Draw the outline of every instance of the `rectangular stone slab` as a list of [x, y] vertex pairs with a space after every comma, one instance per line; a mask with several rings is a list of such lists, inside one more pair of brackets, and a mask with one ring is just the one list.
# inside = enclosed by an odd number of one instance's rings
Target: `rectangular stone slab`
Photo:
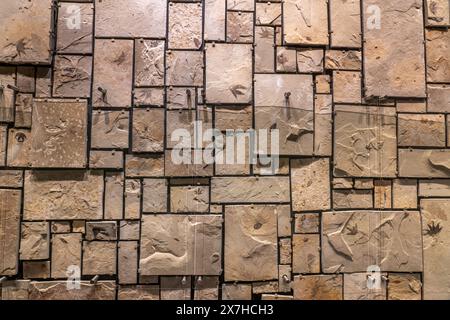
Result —
[[224, 255], [225, 267], [225, 281], [254, 281], [278, 279], [278, 265], [277, 261], [278, 257], [277, 234], [277, 206], [271, 205], [256, 205], [254, 206], [247, 205], [243, 206], [225, 206], [225, 251]]
[[51, 34], [50, 34], [52, 22], [52, 0], [18, 0], [16, 1], [2, 1], [0, 4], [0, 27], [2, 31], [2, 36], [0, 39], [0, 62], [19, 64], [50, 64], [51, 60]]
[[51, 278], [67, 278], [71, 274], [76, 277], [77, 268], [81, 269], [82, 245], [81, 243], [82, 239], [82, 233], [69, 233], [67, 234], [57, 234], [52, 236], [52, 242], [51, 273]]
[[202, 44], [202, 3], [180, 3], [172, 2], [169, 3], [168, 22], [168, 49], [199, 49]]
[[399, 176], [402, 177], [436, 178], [448, 178], [450, 174], [450, 150], [446, 149], [399, 149]]
[[[364, 58], [364, 80], [366, 92], [366, 96], [417, 97], [425, 97], [425, 68], [424, 64], [425, 58], [423, 18], [422, 2], [414, 0], [395, 1], [373, 0], [363, 0], [364, 40], [365, 44], [363, 52]], [[380, 25], [377, 25], [377, 15], [379, 13]], [[378, 8], [379, 12], [374, 9]]]
[[348, 1], [342, 0], [329, 0], [330, 8], [330, 20], [332, 33], [331, 34], [331, 46], [334, 47], [361, 48], [361, 30], [360, 7], [360, 0], [352, 0]]
[[103, 215], [103, 171], [98, 171], [26, 171], [25, 175], [24, 220], [77, 219], [102, 219]]
[[34, 281], [30, 282], [30, 300], [115, 300], [116, 292], [116, 285], [114, 281], [99, 281], [95, 284], [90, 284], [89, 281], [80, 281], [80, 289], [69, 290], [67, 287], [67, 281], [41, 281], [43, 282]]
[[213, 177], [211, 180], [211, 202], [216, 203], [253, 203], [270, 202], [275, 203], [290, 202], [290, 196], [287, 190], [289, 190], [289, 177]]
[[218, 215], [144, 215], [142, 218], [142, 224], [140, 248], [140, 256], [139, 271], [141, 275], [219, 275], [221, 271], [222, 247], [222, 217]]
[[398, 114], [398, 146], [404, 146], [413, 147], [417, 146], [422, 147], [445, 147], [446, 142], [445, 115], [405, 114]]
[[116, 275], [117, 259], [117, 243], [113, 241], [83, 241], [83, 275]]
[[252, 46], [245, 44], [206, 44], [206, 77], [205, 81], [206, 85], [206, 103], [250, 103], [252, 96], [252, 88], [253, 84], [252, 77]]
[[50, 231], [48, 222], [23, 222], [21, 226], [21, 233], [20, 256], [20, 260], [41, 260], [48, 259], [49, 257]]
[[18, 271], [19, 247], [20, 225], [21, 197], [21, 190], [10, 190], [0, 189], [0, 276], [11, 276], [16, 275]]
[[419, 196], [426, 197], [450, 197], [450, 179], [430, 179], [432, 180], [426, 179], [428, 180], [419, 180]]
[[324, 212], [322, 216], [322, 270], [327, 273], [341, 272], [345, 273], [354, 272], [366, 272], [369, 266], [378, 265], [382, 271], [403, 272], [422, 272], [422, 240], [420, 236], [421, 230], [421, 224], [420, 213], [416, 211], [368, 211], [358, 211]]
[[204, 8], [204, 39], [207, 40], [216, 41], [225, 40], [225, 30], [226, 4], [226, 0], [206, 0]]

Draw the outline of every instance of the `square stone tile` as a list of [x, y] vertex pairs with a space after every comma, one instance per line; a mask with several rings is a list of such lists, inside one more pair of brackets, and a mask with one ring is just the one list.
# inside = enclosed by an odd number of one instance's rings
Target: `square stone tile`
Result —
[[166, 84], [170, 86], [203, 86], [203, 71], [204, 67], [203, 60], [203, 52], [197, 51], [166, 51]]
[[169, 49], [199, 49], [202, 45], [202, 7], [201, 3], [183, 3], [169, 2], [168, 22], [168, 45]]
[[99, 241], [83, 241], [83, 275], [116, 275], [117, 248], [117, 242]]
[[165, 119], [164, 109], [149, 108], [145, 109], [135, 109], [133, 111], [133, 132], [132, 136], [133, 152], [160, 152], [164, 151], [164, 117]]
[[93, 112], [92, 118], [91, 141], [91, 148], [103, 148], [126, 149], [129, 145], [129, 111], [115, 111], [97, 110]]
[[91, 79], [92, 67], [92, 57], [87, 56], [57, 55], [55, 59], [53, 91], [53, 96], [58, 97], [89, 98], [90, 96], [91, 85], [92, 77]]

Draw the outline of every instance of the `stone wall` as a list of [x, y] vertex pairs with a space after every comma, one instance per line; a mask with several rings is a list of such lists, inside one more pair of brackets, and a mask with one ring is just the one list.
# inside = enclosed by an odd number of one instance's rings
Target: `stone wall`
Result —
[[[273, 0], [269, 2], [257, 0], [66, 0], [17, 0], [0, 2], [0, 274], [2, 299], [385, 299], [450, 299], [450, 35], [449, 0]], [[279, 132], [268, 153], [279, 158], [277, 170], [247, 157], [239, 163], [178, 163], [175, 159], [177, 129], [184, 129], [195, 137], [195, 121], [201, 121], [203, 129], [232, 130], [265, 129]], [[189, 154], [208, 149], [208, 143], [188, 143]], [[249, 149], [252, 144], [243, 138], [241, 145]]]

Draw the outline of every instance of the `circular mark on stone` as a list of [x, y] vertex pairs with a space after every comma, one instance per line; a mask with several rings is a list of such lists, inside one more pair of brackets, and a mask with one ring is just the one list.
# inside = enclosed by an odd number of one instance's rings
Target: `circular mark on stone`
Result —
[[257, 222], [256, 224], [255, 222], [254, 229], [256, 229], [257, 230], [261, 228], [262, 226], [263, 225], [259, 222]]
[[24, 142], [26, 138], [25, 134], [21, 133], [17, 133], [15, 137], [18, 142]]

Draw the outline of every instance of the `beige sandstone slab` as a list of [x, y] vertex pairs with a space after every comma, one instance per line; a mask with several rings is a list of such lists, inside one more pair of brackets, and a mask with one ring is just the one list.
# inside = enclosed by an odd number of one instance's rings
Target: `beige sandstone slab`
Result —
[[20, 254], [20, 260], [43, 260], [49, 258], [50, 231], [48, 222], [22, 222], [21, 227]]
[[0, 170], [0, 187], [5, 187], [18, 188], [23, 186], [23, 171], [19, 170]]
[[139, 249], [138, 241], [120, 241], [118, 245], [118, 278], [120, 284], [132, 284], [137, 283], [138, 267], [138, 247]]
[[[399, 98], [396, 102], [397, 112], [414, 113], [423, 113], [427, 112], [427, 103], [426, 99], [403, 99], [399, 100]], [[430, 92], [427, 93], [430, 94]]]
[[349, 178], [334, 178], [332, 182], [333, 189], [352, 189], [353, 187], [353, 179]]
[[8, 142], [7, 133], [8, 129], [7, 126], [0, 126], [0, 165], [4, 166], [6, 163], [6, 153], [8, 146]]
[[139, 240], [140, 228], [140, 221], [136, 220], [123, 220], [121, 221], [120, 222], [120, 240]]
[[122, 169], [124, 166], [123, 156], [123, 152], [114, 150], [110, 151], [104, 150], [91, 150], [89, 156], [89, 164], [90, 168], [95, 169]]
[[277, 203], [290, 201], [290, 194], [285, 190], [289, 190], [289, 177], [213, 177], [211, 180], [211, 202], [216, 203], [251, 203], [270, 202]]
[[282, 7], [281, 3], [267, 2], [256, 2], [256, 25], [281, 25], [282, 21], [281, 17], [282, 17], [281, 11]]
[[164, 151], [164, 109], [133, 109], [133, 134], [132, 138], [133, 150], [135, 152], [160, 152]]
[[252, 128], [252, 106], [224, 106], [220, 107], [216, 106], [214, 111], [215, 113], [215, 119], [214, 128], [215, 128], [221, 131], [226, 131], [227, 129], [238, 130], [243, 130], [245, 131]]
[[425, 180], [419, 180], [419, 196], [426, 197], [450, 197], [450, 179], [429, 179]]
[[399, 177], [405, 177], [436, 178], [448, 178], [450, 175], [450, 151], [446, 149], [399, 149]]
[[306, 159], [291, 160], [291, 179], [292, 201], [292, 207], [294, 211], [326, 210], [330, 208], [330, 166], [328, 158], [314, 160]]
[[167, 109], [171, 110], [172, 109], [195, 109], [195, 88], [191, 87], [169, 87], [167, 91]]
[[5, 281], [2, 283], [2, 287], [0, 292], [1, 294], [1, 299], [4, 300], [28, 300], [29, 298], [29, 287], [30, 281], [28, 280], [8, 280], [10, 281]]
[[[200, 163], [195, 163], [195, 152], [203, 153], [203, 150], [196, 149], [185, 151], [187, 150], [178, 150], [174, 149], [172, 150], [166, 150], [165, 153], [164, 161], [165, 176], [170, 177], [204, 177], [213, 176], [213, 164], [207, 163], [203, 160], [200, 160]], [[182, 156], [186, 152], [191, 152], [190, 162], [186, 163], [178, 163], [178, 161]], [[172, 155], [176, 155], [178, 159], [172, 159]]]
[[[362, 55], [360, 51], [352, 50], [325, 50], [325, 69], [337, 70], [358, 71], [362, 70]], [[343, 0], [336, 0], [341, 1]]]
[[191, 300], [191, 277], [172, 276], [170, 277], [161, 277], [160, 284], [160, 296], [161, 300]]
[[203, 56], [204, 58], [203, 52], [197, 51], [166, 51], [166, 85], [189, 86], [199, 86], [203, 85], [203, 73], [204, 69]]
[[[9, 129], [8, 134], [7, 153], [7, 157], [6, 162], [9, 167], [32, 167], [32, 148], [31, 129]], [[3, 139], [6, 139], [6, 132], [2, 131], [7, 127], [2, 125], [0, 132], [3, 132]]]
[[104, 210], [104, 219], [121, 219], [123, 216], [123, 207], [124, 185], [124, 176], [122, 172], [105, 172], [105, 187]]
[[324, 51], [321, 49], [298, 49], [297, 52], [297, 63], [298, 71], [304, 73], [322, 73], [324, 66]]
[[445, 147], [446, 142], [445, 115], [431, 115], [409, 114], [398, 114], [398, 146], [423, 147]]
[[129, 142], [129, 111], [124, 111], [95, 110], [97, 111], [93, 111], [92, 119], [91, 142], [91, 148], [108, 148], [123, 149], [128, 148]]
[[165, 93], [163, 88], [135, 88], [134, 91], [134, 95], [133, 97], [135, 106], [163, 106], [164, 104], [164, 99]]
[[209, 277], [197, 277], [194, 283], [195, 286], [194, 291], [194, 300], [218, 300], [219, 292], [219, 278], [217, 277], [207, 276]]
[[252, 296], [252, 289], [251, 284], [235, 283], [225, 283], [223, 284], [222, 285], [222, 299], [225, 300], [251, 300]]
[[252, 74], [252, 46], [245, 44], [206, 44], [206, 77], [205, 81], [206, 85], [206, 103], [249, 103], [252, 98], [252, 89], [253, 85]]
[[428, 84], [428, 90], [427, 111], [429, 112], [450, 113], [450, 85], [442, 84]]
[[176, 213], [201, 212], [208, 212], [209, 208], [209, 186], [175, 186], [170, 188], [170, 211]]
[[360, 6], [361, 4], [359, 0], [352, 0], [348, 1], [344, 0], [332, 0], [329, 2], [330, 8], [330, 30], [332, 31], [331, 36], [331, 47], [361, 48], [361, 21], [360, 16], [361, 12]]
[[[382, 278], [380, 282], [380, 287], [372, 287], [374, 288], [368, 286], [369, 281], [368, 278], [369, 273], [355, 273], [351, 274], [344, 274], [344, 300], [386, 300], [387, 290], [386, 288], [388, 283]], [[381, 277], [385, 277], [388, 276], [384, 273], [379, 275]]]
[[169, 4], [168, 19], [168, 49], [199, 49], [202, 44], [202, 7], [201, 3], [181, 3], [171, 2]]
[[80, 289], [76, 290], [68, 290], [66, 281], [32, 281], [30, 284], [30, 300], [115, 300], [116, 290], [116, 286], [114, 281], [99, 281], [95, 284], [90, 284], [89, 281], [80, 281]]
[[25, 171], [24, 204], [24, 219], [29, 220], [72, 219], [102, 219], [103, 213], [103, 175], [102, 171]]
[[0, 189], [0, 259], [0, 275], [9, 276], [17, 275], [19, 264], [19, 250], [20, 230], [21, 190], [12, 190]]
[[449, 246], [450, 242], [449, 230], [450, 224], [449, 214], [450, 214], [450, 199], [421, 199], [420, 203], [422, 216], [424, 265], [423, 281], [424, 285], [423, 290], [423, 298], [427, 300], [435, 299], [438, 300], [446, 300], [450, 299], [450, 273], [448, 267], [450, 260]]
[[342, 275], [310, 275], [308, 276], [295, 276], [293, 284], [294, 300], [342, 300], [342, 290], [343, 282]]
[[161, 40], [146, 40], [140, 39], [135, 41], [135, 79], [134, 81], [136, 86], [160, 86], [164, 85], [164, 61], [165, 55], [164, 51], [165, 41]]
[[329, 41], [328, 36], [328, 8], [326, 0], [308, 0], [304, 1], [300, 0], [286, 0], [283, 4], [284, 41], [288, 44], [315, 45], [328, 45]]
[[117, 250], [117, 242], [101, 241], [83, 241], [83, 275], [112, 275], [116, 274]]
[[255, 59], [255, 72], [274, 72], [275, 51], [274, 46], [275, 37], [274, 28], [270, 27], [262, 26], [255, 26]]
[[164, 176], [164, 156], [159, 154], [151, 155], [135, 155], [127, 154], [125, 164], [125, 173], [127, 177], [131, 177], [154, 176], [152, 177], [160, 176]]
[[225, 251], [224, 256], [225, 268], [224, 272], [225, 276], [225, 281], [252, 281], [278, 279], [278, 267], [277, 224], [277, 207], [272, 205], [249, 205], [245, 206], [225, 206]]
[[279, 255], [280, 263], [283, 264], [288, 264], [290, 265], [292, 261], [292, 242], [291, 238], [281, 238], [279, 241]]
[[55, 97], [75, 97], [86, 98], [90, 97], [92, 65], [92, 57], [87, 56], [57, 55], [55, 59], [54, 72], [53, 95]]
[[445, 0], [426, 0], [426, 21], [428, 26], [450, 26], [450, 3]]
[[226, 12], [226, 0], [206, 0], [204, 8], [204, 39], [207, 40], [216, 41], [225, 40]]
[[[423, 43], [423, 13], [422, 2], [411, 0], [388, 2], [381, 0], [363, 0], [363, 6], [364, 36], [364, 82], [367, 96], [418, 97], [425, 97], [425, 70], [424, 66], [425, 54]], [[379, 8], [376, 12], [374, 8]], [[377, 26], [378, 19], [380, 24]]]
[[124, 210], [124, 215], [125, 219], [139, 219], [141, 214], [141, 184], [140, 180], [136, 179], [125, 179], [125, 190], [124, 195], [125, 199]]
[[362, 96], [361, 89], [361, 72], [355, 71], [333, 71], [333, 99], [335, 103], [354, 103], [358, 104], [361, 103]]
[[320, 222], [320, 215], [317, 213], [304, 213], [300, 214], [295, 214], [295, 220], [294, 227], [295, 233], [317, 233], [319, 232]]
[[373, 194], [371, 190], [333, 190], [332, 194], [333, 198], [333, 202], [332, 205], [334, 209], [349, 209], [354, 208], [365, 209], [372, 208], [374, 205], [373, 198]]
[[14, 86], [16, 81], [16, 67], [10, 67], [2, 66], [0, 69], [0, 86], [3, 87], [3, 93], [0, 98], [0, 120], [4, 122], [14, 122], [14, 97], [15, 93], [12, 89], [8, 88], [8, 84]]
[[142, 228], [140, 244], [140, 254], [139, 271], [141, 275], [219, 275], [221, 271], [221, 267], [222, 251], [221, 247], [222, 239], [222, 217], [219, 215], [163, 215], [144, 215], [142, 218]]
[[388, 291], [388, 300], [421, 300], [422, 294], [422, 284], [420, 274], [394, 274], [389, 274]]
[[85, 239], [90, 241], [97, 240], [117, 240], [117, 222], [113, 221], [97, 221], [95, 222], [86, 222], [86, 232]]
[[3, 1], [0, 6], [0, 24], [2, 31], [2, 36], [0, 40], [0, 61], [5, 63], [24, 64], [30, 63], [35, 64], [51, 64], [51, 35], [50, 35], [52, 20], [52, 1], [48, 0], [29, 1], [25, 0], [18, 0], [16, 1]]
[[418, 190], [417, 180], [413, 179], [394, 179], [393, 182], [392, 196], [393, 198], [393, 208], [400, 209], [413, 208], [417, 208], [417, 188]]
[[276, 209], [277, 214], [277, 218], [278, 232], [277, 230], [278, 237], [290, 237], [292, 233], [292, 226], [291, 209], [289, 205], [279, 205]]
[[[133, 40], [127, 40], [101, 39], [95, 39], [95, 46], [93, 80], [93, 106], [98, 107], [129, 107], [131, 104], [131, 97], [133, 69]], [[114, 15], [115, 20], [118, 15]], [[134, 21], [133, 25], [137, 25]]]
[[276, 72], [286, 72], [293, 73], [297, 72], [297, 51], [294, 49], [286, 47], [277, 47], [276, 50]]
[[227, 42], [252, 43], [253, 43], [253, 26], [254, 16], [253, 12], [227, 11]]
[[366, 272], [369, 266], [378, 265], [381, 271], [408, 272], [420, 272], [422, 268], [422, 239], [418, 235], [421, 229], [420, 213], [416, 211], [345, 211], [341, 212], [323, 212], [322, 217], [322, 270], [327, 273], [342, 272]]
[[159, 300], [159, 285], [130, 285], [124, 286], [120, 285], [118, 291], [118, 300]]
[[426, 56], [427, 78], [427, 82], [450, 82], [450, 33], [448, 30], [432, 29], [427, 29], [425, 34], [426, 40]]
[[314, 84], [315, 82], [316, 93], [319, 94], [330, 94], [331, 92], [331, 87], [330, 85], [331, 79], [330, 75], [317, 75], [316, 74]]
[[15, 127], [31, 128], [32, 116], [33, 94], [19, 93], [16, 95], [15, 108]]
[[392, 184], [391, 180], [375, 180], [374, 183], [374, 208], [383, 209], [392, 208]]
[[95, 30], [95, 35], [109, 37], [144, 37], [161, 38], [165, 37], [166, 29], [166, 24], [167, 2], [163, 0], [131, 0], [126, 2], [111, 0], [95, 0], [96, 17]]
[[77, 268], [81, 269], [82, 246], [81, 242], [83, 236], [79, 233], [70, 233], [66, 234], [56, 234], [52, 236], [52, 246], [51, 250], [52, 254], [51, 261], [51, 278], [67, 278], [71, 276], [76, 277], [77, 275]]
[[50, 261], [24, 261], [23, 264], [23, 277], [26, 279], [45, 279], [50, 278]]
[[319, 234], [305, 234], [303, 235], [293, 235], [293, 239], [292, 243], [293, 247], [293, 260], [292, 264], [294, 273], [308, 274], [311, 273], [320, 273], [320, 238]]
[[52, 220], [50, 229], [53, 234], [60, 233], [70, 233], [71, 231], [71, 225], [72, 225], [71, 221], [53, 221]]
[[166, 179], [143, 179], [143, 206], [142, 211], [148, 213], [152, 213], [167, 212], [168, 183]]
[[335, 139], [334, 144], [335, 148], [334, 159], [335, 166], [334, 171], [335, 176], [342, 177], [348, 176], [365, 177], [379, 176], [388, 177], [394, 177], [396, 173], [397, 143], [396, 138], [396, 127], [395, 108], [383, 107], [347, 106], [335, 106]]

